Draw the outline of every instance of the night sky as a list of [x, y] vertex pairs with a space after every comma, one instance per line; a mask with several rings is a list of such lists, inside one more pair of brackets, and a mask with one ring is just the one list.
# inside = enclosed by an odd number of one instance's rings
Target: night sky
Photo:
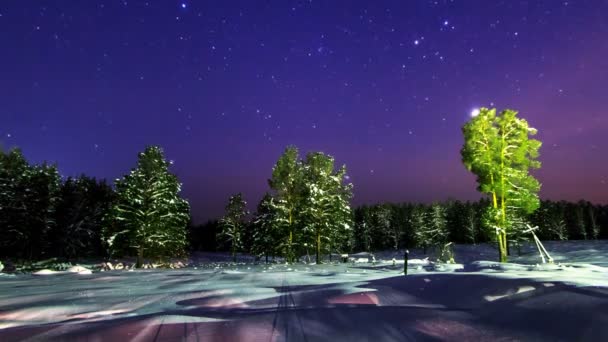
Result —
[[514, 108], [540, 132], [542, 169], [534, 173], [542, 183], [541, 198], [572, 200], [584, 199], [601, 203], [608, 202], [608, 1], [248, 1], [43, 1], [3, 0], [0, 5], [0, 143], [5, 147], [19, 146], [31, 162], [56, 162], [63, 176], [85, 174], [113, 180], [134, 167], [138, 151], [151, 144], [161, 145], [183, 185], [183, 196], [189, 199], [196, 222], [221, 215], [229, 195], [242, 191], [252, 210], [267, 189], [272, 166], [288, 144], [296, 144], [302, 151], [321, 150], [334, 156], [338, 164], [346, 164], [354, 187], [354, 204], [393, 201], [476, 200], [475, 179], [461, 164], [459, 151], [463, 143], [461, 128], [476, 107]]

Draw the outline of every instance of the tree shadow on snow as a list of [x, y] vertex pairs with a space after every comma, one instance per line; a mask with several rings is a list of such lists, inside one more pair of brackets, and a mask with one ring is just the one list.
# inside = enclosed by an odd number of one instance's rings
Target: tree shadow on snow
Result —
[[[0, 341], [11, 341], [31, 337], [42, 340], [50, 339], [155, 340], [189, 340], [342, 341], [402, 341], [473, 340], [477, 341], [524, 340], [570, 341], [575, 340], [608, 340], [608, 291], [604, 289], [572, 286], [557, 282], [545, 282], [528, 279], [506, 279], [480, 274], [457, 273], [453, 274], [419, 274], [366, 281], [356, 280], [317, 285], [289, 285], [289, 273], [281, 285], [266, 288], [270, 295], [263, 299], [248, 296], [246, 287], [233, 292], [195, 291], [172, 293], [179, 298], [188, 297], [156, 312], [130, 317], [123, 315], [109, 316], [100, 321], [90, 321], [74, 319], [59, 323], [0, 329]], [[179, 281], [188, 285], [205, 278]], [[58, 297], [54, 305], [66, 304]], [[242, 281], [242, 276], [230, 275]]]

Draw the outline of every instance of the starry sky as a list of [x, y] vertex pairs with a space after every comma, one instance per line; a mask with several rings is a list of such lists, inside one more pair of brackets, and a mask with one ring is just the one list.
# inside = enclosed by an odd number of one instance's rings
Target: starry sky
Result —
[[137, 153], [150, 144], [162, 145], [183, 185], [183, 195], [190, 201], [195, 222], [221, 216], [229, 195], [242, 191], [252, 210], [266, 190], [272, 167], [286, 146], [295, 143], [303, 153], [314, 150], [333, 154], [338, 164], [346, 164], [354, 187], [354, 204], [394, 201], [478, 200], [475, 179], [460, 163], [461, 128], [476, 107], [514, 108], [540, 132], [542, 168], [534, 173], [542, 183], [541, 198], [608, 202], [608, 112], [608, 1], [471, 1], [319, 1], [174, 1], [170, 0], [86, 1], [41, 1], [3, 0], [0, 4], [0, 143], [5, 147], [19, 146], [31, 162], [56, 162], [63, 176], [85, 174], [112, 180], [128, 172], [135, 165]]

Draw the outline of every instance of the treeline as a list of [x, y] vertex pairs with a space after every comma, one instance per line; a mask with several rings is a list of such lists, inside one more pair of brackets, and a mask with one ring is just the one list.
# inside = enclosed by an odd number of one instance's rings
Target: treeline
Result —
[[[490, 204], [488, 200], [483, 199], [476, 202], [449, 201], [427, 205], [407, 203], [399, 204], [380, 204], [355, 208], [355, 240], [354, 245], [356, 250], [377, 250], [416, 247], [424, 248], [449, 242], [458, 243], [479, 243], [495, 241], [495, 234], [487, 222], [486, 209]], [[532, 235], [526, 232], [529, 226], [538, 228], [534, 233], [542, 240], [576, 240], [608, 238], [608, 206], [595, 205], [585, 201], [573, 202], [542, 200], [538, 209], [533, 214], [513, 220], [509, 238], [513, 244], [531, 239]]]
[[137, 255], [139, 266], [144, 256], [153, 257], [183, 255], [187, 248], [186, 227], [190, 217], [188, 203], [178, 196], [180, 185], [175, 177], [167, 171], [169, 162], [165, 161], [161, 149], [157, 147], [150, 147], [138, 155], [138, 165], [128, 175], [116, 180], [114, 189], [104, 181], [85, 176], [61, 178], [55, 165], [28, 163], [19, 149], [13, 149], [7, 152], [0, 151], [0, 256], [16, 259], [37, 260], [52, 257], [71, 259], [104, 256]]
[[[359, 251], [371, 251], [417, 247], [426, 248], [443, 245], [449, 242], [460, 243], [494, 242], [497, 238], [487, 219], [489, 201], [484, 199], [477, 202], [450, 201], [432, 204], [379, 204], [351, 209], [352, 188], [344, 166], [336, 169], [332, 156], [313, 151], [301, 159], [295, 146], [287, 148], [272, 170], [268, 193], [261, 199], [253, 213], [248, 213], [246, 203], [241, 194], [230, 196], [223, 219], [200, 225], [190, 224], [189, 203], [179, 196], [181, 185], [175, 176], [169, 172], [170, 162], [166, 161], [160, 148], [150, 147], [138, 155], [137, 165], [130, 173], [116, 180], [114, 188], [104, 181], [85, 176], [61, 178], [54, 164], [29, 164], [19, 149], [0, 153], [0, 257], [31, 260], [55, 257], [70, 259], [89, 257], [138, 256], [138, 265], [146, 258], [184, 255], [188, 250], [215, 251], [247, 252], [265, 259], [276, 257], [292, 262], [305, 255], [320, 261], [321, 255]], [[592, 239], [608, 239], [608, 206], [595, 205], [588, 202], [541, 201], [539, 208], [530, 215], [511, 218], [508, 234], [512, 245], [531, 238], [525, 231], [528, 225], [540, 227], [535, 233], [543, 240]]]
[[62, 180], [55, 165], [43, 164], [37, 165], [28, 163], [19, 149], [14, 149], [7, 153], [0, 153], [0, 256], [27, 259], [37, 259], [52, 256], [68, 258], [105, 255], [101, 235], [103, 219], [116, 197], [112, 188], [107, 183], [83, 175], [79, 177]]
[[[464, 202], [455, 200], [432, 204], [403, 203], [399, 204], [389, 203], [359, 206], [353, 210], [352, 229], [345, 232], [342, 242], [333, 252], [342, 252], [375, 251], [418, 247], [425, 249], [442, 245], [449, 242], [467, 244], [495, 242], [495, 234], [487, 225], [487, 220], [484, 215], [489, 204], [488, 200], [483, 199], [475, 202]], [[573, 202], [542, 200], [539, 208], [533, 214], [515, 221], [510, 237], [511, 245], [516, 246], [523, 241], [530, 240], [533, 235], [524, 232], [528, 225], [539, 228], [534, 233], [542, 240], [575, 240], [608, 239], [608, 205], [596, 205], [586, 201]], [[189, 239], [193, 250], [210, 251], [229, 251], [231, 246], [217, 237], [223, 229], [220, 221], [210, 221], [204, 224], [189, 226]], [[254, 235], [257, 231], [255, 218], [243, 223], [243, 250], [255, 255], [264, 256], [256, 247]], [[253, 217], [260, 217], [262, 213], [258, 212]]]

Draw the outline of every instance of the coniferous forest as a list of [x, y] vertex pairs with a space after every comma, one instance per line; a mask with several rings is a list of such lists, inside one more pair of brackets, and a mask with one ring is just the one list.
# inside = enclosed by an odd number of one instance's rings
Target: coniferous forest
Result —
[[[346, 182], [346, 167], [335, 167], [333, 157], [320, 152], [312, 152], [301, 158], [296, 147], [288, 147], [269, 173], [268, 191], [250, 212], [241, 193], [226, 199], [226, 215], [220, 219], [202, 224], [191, 223], [188, 202], [179, 196], [181, 184], [169, 170], [170, 164], [159, 147], [150, 147], [137, 156], [136, 167], [127, 175], [115, 181], [114, 185], [86, 176], [62, 178], [55, 164], [30, 164], [19, 149], [2, 152], [0, 158], [0, 251], [1, 258], [19, 260], [37, 260], [55, 257], [70, 260], [89, 257], [137, 256], [140, 264], [142, 259], [182, 256], [191, 251], [230, 251], [236, 259], [237, 253], [250, 253], [265, 261], [278, 257], [291, 262], [303, 256], [318, 260], [324, 255], [342, 253], [410, 248], [432, 248], [449, 243], [473, 244], [496, 241], [493, 232], [488, 226], [485, 211], [491, 201], [485, 198], [475, 202], [452, 200], [436, 203], [382, 203], [351, 208], [349, 203], [353, 195], [353, 185]], [[523, 230], [526, 223], [539, 228], [536, 235], [543, 240], [587, 240], [608, 238], [608, 206], [594, 204], [583, 200], [576, 202], [543, 200], [534, 212], [513, 221], [509, 239], [511, 245], [531, 238]]]

